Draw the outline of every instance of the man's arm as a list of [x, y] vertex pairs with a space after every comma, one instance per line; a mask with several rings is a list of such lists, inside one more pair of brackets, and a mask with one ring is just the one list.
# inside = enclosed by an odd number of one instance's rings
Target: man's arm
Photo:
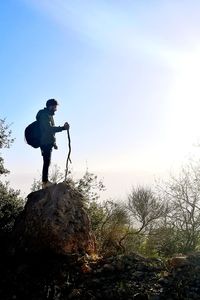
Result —
[[60, 131], [65, 130], [69, 129], [69, 124], [67, 122], [63, 125], [65, 126], [54, 126], [53, 123], [54, 123], [49, 117], [47, 114], [39, 114], [41, 115], [37, 115], [36, 119], [37, 119], [40, 125], [40, 128], [42, 132], [50, 133], [53, 134], [57, 132], [62, 132]]

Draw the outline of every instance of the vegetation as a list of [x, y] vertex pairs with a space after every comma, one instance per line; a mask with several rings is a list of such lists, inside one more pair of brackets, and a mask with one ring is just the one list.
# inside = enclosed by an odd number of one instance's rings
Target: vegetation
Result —
[[[92, 228], [95, 234], [98, 244], [99, 254], [108, 255], [119, 253], [128, 253], [134, 251], [147, 256], [162, 256], [167, 257], [175, 253], [187, 253], [193, 251], [199, 250], [200, 244], [200, 169], [197, 162], [192, 162], [183, 167], [178, 176], [171, 175], [168, 181], [157, 184], [154, 191], [149, 187], [140, 186], [138, 187], [133, 187], [127, 198], [122, 202], [112, 200], [106, 201], [100, 201], [100, 193], [106, 189], [102, 180], [99, 180], [97, 176], [87, 170], [81, 179], [75, 180], [71, 177], [70, 179], [74, 187], [83, 194], [85, 200], [86, 208], [90, 216]], [[56, 182], [63, 180], [64, 176], [55, 164], [51, 171], [51, 181]], [[35, 179], [32, 188], [33, 191], [40, 188], [40, 181]]]
[[[23, 208], [23, 201], [21, 197], [19, 196], [20, 192], [14, 190], [9, 186], [9, 182], [7, 182], [3, 183], [0, 179], [0, 234], [1, 238], [6, 237], [4, 236], [10, 232], [11, 232], [14, 222], [16, 218], [22, 210]], [[0, 119], [0, 149], [5, 148], [9, 148], [12, 143], [13, 143], [13, 139], [11, 137], [11, 132], [9, 129], [9, 125], [6, 124], [5, 119], [4, 120]], [[0, 176], [4, 176], [10, 172], [4, 167], [4, 162], [3, 158], [0, 153]]]
[[[9, 148], [11, 144], [12, 144], [14, 140], [11, 137], [11, 131], [9, 129], [9, 125], [7, 125], [5, 119], [0, 119], [0, 149], [5, 148]], [[0, 175], [5, 174], [7, 174], [9, 172], [4, 166], [4, 161], [2, 156], [0, 154]]]
[[[92, 228], [97, 240], [98, 250], [102, 255], [108, 255], [122, 253], [138, 252], [147, 256], [161, 256], [168, 257], [175, 253], [185, 253], [200, 250], [200, 168], [198, 162], [191, 162], [184, 166], [177, 176], [171, 175], [168, 181], [157, 184], [155, 189], [143, 186], [133, 187], [127, 198], [123, 201], [119, 202], [113, 200], [105, 201], [100, 200], [100, 193], [106, 189], [102, 180], [99, 180], [97, 176], [87, 170], [81, 179], [75, 180], [72, 177], [69, 179], [74, 187], [84, 196], [86, 208], [90, 217]], [[2, 182], [0, 179], [0, 236], [4, 236], [10, 232], [17, 217], [22, 210], [24, 202], [19, 193], [11, 188], [9, 182]], [[11, 135], [10, 126], [6, 124], [6, 120], [0, 120], [0, 149], [5, 148], [9, 148], [13, 142]], [[58, 167], [55, 164], [51, 170], [50, 179], [53, 182], [58, 182], [63, 180], [64, 176]], [[10, 172], [4, 166], [4, 161], [2, 155], [0, 155], [0, 176], [4, 176]], [[41, 181], [35, 179], [32, 186], [32, 192], [41, 188]]]

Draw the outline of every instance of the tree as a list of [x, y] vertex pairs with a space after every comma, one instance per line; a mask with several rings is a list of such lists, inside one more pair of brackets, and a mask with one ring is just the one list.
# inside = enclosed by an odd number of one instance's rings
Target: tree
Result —
[[92, 201], [97, 201], [100, 197], [100, 192], [101, 192], [105, 190], [105, 185], [104, 187], [103, 181], [98, 179], [97, 175], [94, 174], [88, 171], [88, 169], [86, 169], [86, 171], [82, 178], [81, 178], [76, 181], [75, 182], [75, 186], [77, 187], [78, 191], [82, 193], [87, 201], [88, 203]]
[[[23, 208], [23, 201], [21, 197], [19, 196], [20, 192], [16, 191], [9, 187], [9, 183], [8, 182], [4, 183], [0, 180], [0, 234], [1, 238], [7, 234], [12, 230], [13, 225], [16, 218]], [[11, 138], [11, 132], [9, 129], [9, 125], [6, 125], [5, 120], [0, 119], [0, 149], [5, 148], [9, 148], [12, 143], [13, 143], [14, 139]], [[2, 157], [0, 155], [0, 176], [5, 175], [9, 172], [8, 170], [4, 168], [4, 161]]]
[[121, 242], [129, 229], [130, 223], [129, 217], [126, 209], [123, 203], [118, 202], [118, 203], [110, 200], [103, 203], [103, 213], [102, 218], [98, 228], [98, 232], [97, 239], [99, 242], [99, 249], [102, 254], [112, 254], [121, 253], [125, 252], [125, 246]]
[[[0, 119], [0, 149], [5, 148], [9, 148], [12, 143], [13, 143], [14, 139], [11, 138], [11, 130], [9, 130], [10, 125], [7, 125], [5, 119]], [[2, 157], [0, 155], [0, 175], [7, 174], [9, 172], [8, 170], [4, 168], [4, 161]]]
[[179, 240], [177, 235], [173, 228], [164, 226], [161, 223], [160, 226], [156, 228], [152, 228], [146, 237], [145, 243], [143, 249], [143, 253], [148, 256], [152, 256], [152, 255], [168, 257], [174, 254], [175, 253], [179, 253]]
[[131, 192], [128, 197], [128, 201], [127, 210], [129, 211], [131, 219], [133, 224], [138, 227], [138, 228], [137, 232], [140, 233], [142, 231], [149, 230], [149, 228], [153, 226], [156, 222], [158, 220], [165, 215], [165, 208], [166, 210], [164, 203], [157, 197], [156, 196], [150, 188], [139, 187], [137, 188], [133, 188]]
[[9, 187], [9, 183], [7, 181], [4, 185], [1, 181], [0, 184], [0, 234], [1, 236], [10, 232], [11, 232], [14, 224], [15, 220], [21, 211], [22, 211], [24, 203], [23, 199], [19, 196], [20, 192], [13, 189]]
[[[142, 187], [137, 188], [133, 188], [127, 199], [128, 201], [122, 205], [116, 207], [118, 211], [113, 210], [111, 215], [111, 217], [113, 213], [116, 218], [117, 215], [117, 224], [118, 228], [114, 228], [113, 232], [116, 231], [117, 233], [117, 244], [123, 252], [132, 251], [137, 249], [137, 252], [143, 246], [145, 239], [144, 233], [148, 233], [155, 223], [160, 219], [164, 212], [164, 204], [155, 197], [154, 193], [150, 189]], [[116, 212], [120, 212], [120, 214], [116, 214]], [[114, 207], [117, 204], [113, 203]], [[120, 233], [118, 232], [120, 227]]]
[[162, 197], [168, 202], [169, 210], [167, 215], [164, 221], [167, 228], [173, 229], [174, 234], [176, 234], [176, 243], [178, 244], [179, 252], [186, 253], [190, 251], [195, 251], [199, 247], [200, 239], [200, 169], [199, 162], [193, 162], [191, 161], [182, 168], [179, 174], [175, 176], [171, 175], [170, 179], [162, 185], [158, 187]]

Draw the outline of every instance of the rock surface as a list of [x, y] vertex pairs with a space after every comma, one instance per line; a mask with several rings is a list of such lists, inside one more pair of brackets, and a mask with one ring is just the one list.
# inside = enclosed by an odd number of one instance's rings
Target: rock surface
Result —
[[70, 299], [87, 300], [99, 300], [103, 299], [114, 300], [180, 300], [185, 300], [200, 299], [200, 254], [197, 253], [192, 256], [187, 257], [188, 263], [179, 268], [169, 270], [166, 266], [165, 263], [158, 259], [148, 259], [133, 253], [128, 255], [120, 255], [104, 258], [95, 259], [89, 256], [73, 255], [55, 256], [57, 255], [43, 256], [33, 255], [29, 256], [13, 257], [8, 259], [0, 257], [0, 299], [5, 300], [10, 300], [14, 299], [19, 300], [27, 299], [32, 300], [66, 300]]
[[28, 199], [23, 212], [20, 216], [15, 225], [13, 233], [14, 247], [14, 252], [36, 253], [51, 252], [55, 254], [84, 253], [90, 254], [95, 252], [95, 238], [91, 231], [90, 221], [86, 212], [83, 206], [83, 196], [69, 185], [71, 184], [63, 183], [55, 184], [48, 188], [34, 192], [28, 195]]

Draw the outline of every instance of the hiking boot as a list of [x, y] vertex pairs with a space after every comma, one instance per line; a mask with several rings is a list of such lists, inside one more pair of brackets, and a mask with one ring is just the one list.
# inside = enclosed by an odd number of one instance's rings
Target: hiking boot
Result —
[[53, 185], [53, 183], [49, 181], [45, 182], [42, 182], [42, 189], [48, 188], [49, 187]]

